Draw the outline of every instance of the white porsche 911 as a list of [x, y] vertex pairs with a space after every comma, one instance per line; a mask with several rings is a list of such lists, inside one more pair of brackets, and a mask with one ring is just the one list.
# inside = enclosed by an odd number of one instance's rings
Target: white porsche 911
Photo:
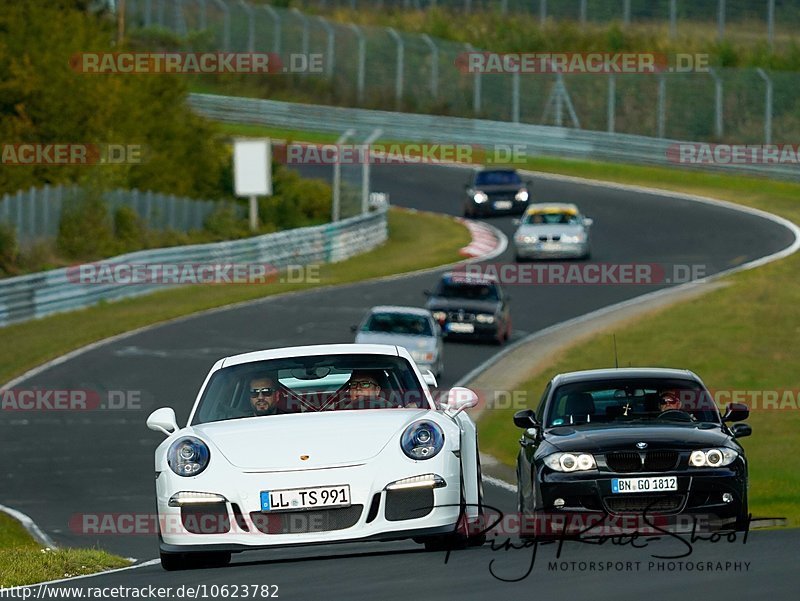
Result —
[[463, 410], [477, 404], [477, 395], [467, 388], [453, 388], [439, 407], [427, 387], [435, 384], [430, 375], [423, 376], [405, 348], [385, 345], [342, 344], [296, 347], [254, 352], [222, 359], [213, 366], [199, 392], [185, 427], [179, 428], [172, 408], [157, 409], [147, 420], [148, 427], [169, 436], [155, 452], [156, 486], [162, 567], [168, 570], [229, 563], [232, 553], [256, 548], [369, 540], [385, 541], [411, 538], [431, 549], [482, 543], [482, 487], [475, 425]]

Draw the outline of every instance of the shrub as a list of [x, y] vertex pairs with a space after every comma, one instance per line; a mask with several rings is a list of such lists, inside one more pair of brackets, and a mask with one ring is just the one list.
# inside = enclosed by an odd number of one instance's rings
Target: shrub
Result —
[[93, 191], [79, 198], [66, 202], [60, 220], [57, 241], [57, 248], [62, 255], [69, 259], [90, 259], [113, 253], [114, 247], [114, 233], [107, 205], [99, 193]]
[[0, 222], [0, 272], [4, 275], [10, 275], [16, 273], [19, 254], [19, 250], [16, 232], [15, 228], [9, 223]]
[[140, 249], [146, 241], [147, 229], [139, 216], [135, 210], [128, 206], [121, 206], [116, 209], [113, 216], [114, 222], [113, 228], [115, 237], [120, 247], [120, 252], [127, 252]]

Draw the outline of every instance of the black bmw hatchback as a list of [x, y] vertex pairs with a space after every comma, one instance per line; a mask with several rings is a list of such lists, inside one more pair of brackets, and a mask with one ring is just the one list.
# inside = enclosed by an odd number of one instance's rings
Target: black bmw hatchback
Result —
[[690, 371], [658, 368], [629, 368], [582, 371], [558, 375], [549, 382], [537, 410], [526, 409], [515, 413], [514, 424], [523, 429], [517, 465], [519, 511], [524, 518], [524, 534], [529, 536], [604, 532], [600, 526], [626, 524], [633, 532], [645, 528], [689, 529], [697, 531], [742, 530], [748, 523], [747, 485], [748, 477], [746, 456], [737, 439], [752, 434], [748, 424], [732, 424], [748, 417], [747, 405], [729, 404], [722, 416], [700, 378]]

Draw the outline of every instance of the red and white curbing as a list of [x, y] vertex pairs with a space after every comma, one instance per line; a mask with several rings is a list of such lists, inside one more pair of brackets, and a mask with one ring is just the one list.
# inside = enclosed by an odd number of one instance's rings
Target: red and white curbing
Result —
[[501, 241], [498, 237], [495, 229], [483, 223], [464, 219], [459, 219], [469, 230], [472, 237], [470, 244], [460, 249], [459, 253], [463, 256], [472, 257], [470, 258], [481, 257], [490, 254], [494, 251], [501, 245]]

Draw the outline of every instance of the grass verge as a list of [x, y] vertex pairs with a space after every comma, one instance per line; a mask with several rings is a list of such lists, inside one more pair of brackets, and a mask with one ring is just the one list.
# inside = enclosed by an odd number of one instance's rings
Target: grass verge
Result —
[[26, 531], [19, 522], [4, 513], [0, 512], [0, 587], [20, 586], [86, 574], [131, 565], [128, 560], [94, 549], [59, 549], [53, 550], [40, 547]]
[[86, 344], [140, 327], [211, 308], [265, 297], [280, 293], [351, 282], [442, 265], [461, 259], [458, 250], [469, 243], [471, 237], [465, 227], [449, 218], [437, 215], [392, 209], [389, 214], [389, 241], [373, 251], [336, 264], [320, 265], [318, 276], [313, 282], [289, 283], [273, 282], [261, 285], [217, 285], [187, 286], [111, 303], [104, 303], [85, 309], [0, 328], [0, 382], [7, 381], [29, 369]]

